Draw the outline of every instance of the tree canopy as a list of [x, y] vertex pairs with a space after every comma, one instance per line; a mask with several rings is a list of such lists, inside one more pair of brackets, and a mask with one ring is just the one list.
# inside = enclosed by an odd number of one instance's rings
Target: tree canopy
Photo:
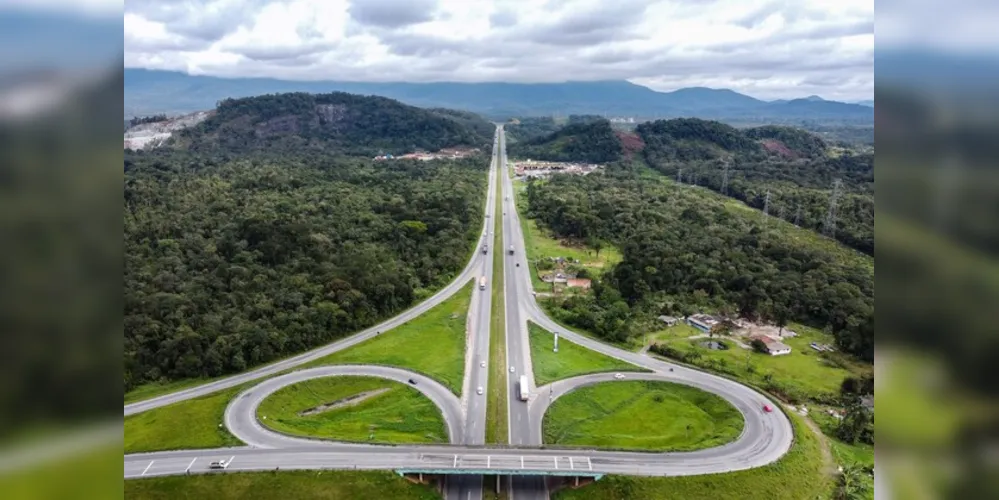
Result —
[[577, 117], [577, 121], [571, 123], [551, 134], [522, 141], [510, 145], [510, 156], [552, 161], [598, 163], [606, 163], [616, 161], [622, 157], [623, 151], [620, 141], [611, 128], [609, 121], [590, 117]]

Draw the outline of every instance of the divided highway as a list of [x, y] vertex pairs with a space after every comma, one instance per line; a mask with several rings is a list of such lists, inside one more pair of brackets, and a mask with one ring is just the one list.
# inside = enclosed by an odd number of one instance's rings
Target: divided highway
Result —
[[[353, 365], [321, 367], [289, 373], [264, 381], [236, 396], [225, 412], [225, 422], [231, 432], [250, 446], [226, 449], [178, 451], [125, 455], [124, 478], [207, 472], [210, 461], [232, 458], [228, 470], [316, 469], [392, 469], [461, 471], [469, 475], [451, 475], [445, 489], [448, 498], [481, 499], [483, 473], [509, 474], [512, 498], [547, 498], [548, 494], [541, 476], [519, 475], [525, 473], [570, 474], [693, 475], [748, 469], [772, 463], [787, 452], [793, 441], [792, 426], [783, 412], [764, 413], [761, 408], [770, 401], [762, 394], [728, 379], [618, 349], [568, 330], [548, 318], [534, 299], [512, 184], [507, 172], [503, 126], [496, 133], [481, 243], [488, 242], [493, 217], [503, 217], [501, 225], [507, 248], [483, 251], [480, 245], [459, 277], [431, 298], [403, 314], [349, 338], [266, 367], [198, 387], [125, 406], [125, 416], [276, 374], [354, 345], [416, 317], [461, 289], [469, 280], [487, 277], [485, 291], [476, 286], [469, 314], [466, 372], [461, 399], [428, 377], [397, 368]], [[652, 371], [626, 374], [627, 379], [660, 380], [691, 385], [715, 393], [732, 403], [746, 418], [743, 434], [734, 443], [701, 451], [663, 454], [541, 448], [543, 415], [556, 398], [583, 386], [612, 380], [613, 374], [584, 375], [535, 388], [526, 321], [531, 320], [571, 342]], [[318, 376], [369, 375], [405, 382], [411, 378], [417, 381], [416, 387], [440, 408], [448, 427], [451, 445], [375, 445], [339, 443], [286, 436], [265, 428], [256, 420], [256, 407], [268, 395], [286, 385]], [[487, 396], [477, 394], [478, 387], [488, 388], [492, 266], [494, 250], [504, 252], [504, 297], [506, 304], [506, 326], [505, 337], [508, 361], [512, 370], [508, 378], [509, 448], [483, 447]], [[526, 376], [531, 395], [528, 402], [519, 400], [519, 376]], [[502, 188], [502, 214], [493, 214], [497, 177]]]

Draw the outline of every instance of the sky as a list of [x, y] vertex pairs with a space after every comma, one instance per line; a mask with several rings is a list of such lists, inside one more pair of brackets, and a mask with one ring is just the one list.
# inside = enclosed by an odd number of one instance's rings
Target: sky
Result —
[[872, 100], [874, 83], [874, 0], [259, 0], [124, 0], [124, 67], [182, 71], [194, 74], [233, 77], [265, 77], [294, 80], [383, 81], [555, 82], [571, 80], [626, 80], [661, 91], [695, 86], [732, 89], [762, 99], [794, 98], [815, 95], [842, 101]]

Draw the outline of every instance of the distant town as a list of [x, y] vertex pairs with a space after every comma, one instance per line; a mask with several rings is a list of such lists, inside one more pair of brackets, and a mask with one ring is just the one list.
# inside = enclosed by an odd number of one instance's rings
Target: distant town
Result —
[[455, 159], [464, 158], [481, 152], [478, 148], [444, 148], [437, 152], [429, 152], [419, 151], [396, 156], [396, 155], [387, 154], [375, 156], [373, 159], [378, 161], [391, 160], [414, 160], [427, 161], [441, 159]]
[[528, 160], [513, 163], [516, 176], [522, 178], [543, 178], [555, 173], [560, 173], [580, 175], [586, 175], [600, 168], [599, 165], [580, 163], [572, 163]]

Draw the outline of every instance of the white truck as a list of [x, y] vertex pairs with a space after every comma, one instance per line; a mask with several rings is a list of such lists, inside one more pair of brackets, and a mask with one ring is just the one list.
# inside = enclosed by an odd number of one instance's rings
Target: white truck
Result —
[[512, 255], [514, 254], [514, 247], [515, 246], [511, 245], [508, 250], [509, 254]]
[[519, 397], [521, 401], [528, 401], [529, 397], [529, 389], [527, 381], [526, 375], [521, 375], [519, 379]]
[[487, 281], [485, 276], [482, 276], [479, 281], [479, 289], [481, 290], [485, 290], [486, 288], [486, 283]]

